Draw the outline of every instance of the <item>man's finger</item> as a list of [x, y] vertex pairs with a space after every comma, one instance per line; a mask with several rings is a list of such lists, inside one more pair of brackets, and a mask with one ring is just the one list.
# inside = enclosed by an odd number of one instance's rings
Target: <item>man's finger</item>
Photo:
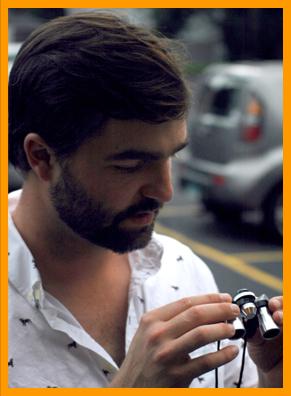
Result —
[[279, 310], [277, 311], [273, 314], [273, 317], [277, 325], [281, 327], [283, 326], [283, 311]]
[[163, 321], [167, 321], [176, 316], [182, 312], [185, 311], [193, 306], [197, 305], [217, 303], [227, 302], [231, 302], [232, 298], [229, 294], [217, 293], [210, 294], [194, 296], [187, 297], [174, 302], [163, 306], [148, 312], [144, 315], [144, 319], [151, 321], [151, 319], [156, 320], [158, 319]]
[[178, 356], [188, 354], [197, 349], [201, 347], [217, 341], [232, 337], [235, 332], [234, 326], [230, 324], [226, 323], [217, 323], [196, 328], [188, 332], [182, 336], [173, 340], [169, 342], [167, 351], [169, 360], [174, 359]]
[[176, 370], [182, 370], [184, 376], [187, 376], [190, 380], [223, 365], [231, 361], [237, 356], [239, 352], [239, 348], [235, 345], [230, 345], [218, 351], [204, 355], [200, 356], [189, 361]]
[[175, 338], [179, 337], [192, 329], [200, 326], [233, 320], [238, 316], [240, 312], [239, 308], [236, 304], [226, 303], [208, 303], [210, 304], [195, 305], [184, 311], [179, 314], [173, 318], [167, 323], [168, 327], [168, 333], [171, 338]]
[[269, 309], [273, 312], [275, 311], [279, 311], [283, 309], [283, 297], [281, 296], [278, 296], [271, 298], [268, 305]]

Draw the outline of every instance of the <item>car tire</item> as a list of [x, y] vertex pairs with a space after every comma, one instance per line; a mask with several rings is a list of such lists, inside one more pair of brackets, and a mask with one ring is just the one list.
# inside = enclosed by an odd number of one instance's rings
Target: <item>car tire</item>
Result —
[[283, 192], [282, 185], [275, 188], [268, 196], [263, 207], [264, 223], [264, 227], [265, 225], [267, 231], [270, 235], [278, 240], [282, 241], [283, 237]]

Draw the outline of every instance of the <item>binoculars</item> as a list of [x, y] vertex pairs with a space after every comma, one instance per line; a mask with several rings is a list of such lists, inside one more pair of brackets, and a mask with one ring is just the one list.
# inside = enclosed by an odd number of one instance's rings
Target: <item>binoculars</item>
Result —
[[255, 333], [258, 327], [263, 338], [267, 339], [271, 339], [279, 335], [280, 329], [273, 320], [268, 308], [268, 297], [264, 294], [258, 297], [247, 289], [239, 289], [233, 299], [233, 303], [238, 305], [240, 309], [240, 316], [235, 319], [232, 323], [235, 328], [235, 335], [230, 339], [251, 338]]

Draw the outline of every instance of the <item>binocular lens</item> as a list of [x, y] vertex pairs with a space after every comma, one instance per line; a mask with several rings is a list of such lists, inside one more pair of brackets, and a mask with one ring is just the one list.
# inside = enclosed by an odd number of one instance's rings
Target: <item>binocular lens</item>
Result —
[[280, 331], [280, 329], [278, 328], [274, 328], [267, 330], [263, 335], [263, 337], [266, 339], [271, 339], [279, 335]]

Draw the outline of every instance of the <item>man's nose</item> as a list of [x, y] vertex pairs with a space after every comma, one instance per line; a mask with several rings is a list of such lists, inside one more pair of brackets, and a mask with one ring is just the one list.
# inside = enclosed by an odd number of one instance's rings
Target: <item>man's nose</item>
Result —
[[149, 175], [149, 181], [143, 186], [142, 191], [142, 195], [145, 197], [151, 198], [163, 203], [170, 201], [172, 199], [173, 193], [172, 177], [171, 168], [171, 159], [161, 164], [154, 166]]

